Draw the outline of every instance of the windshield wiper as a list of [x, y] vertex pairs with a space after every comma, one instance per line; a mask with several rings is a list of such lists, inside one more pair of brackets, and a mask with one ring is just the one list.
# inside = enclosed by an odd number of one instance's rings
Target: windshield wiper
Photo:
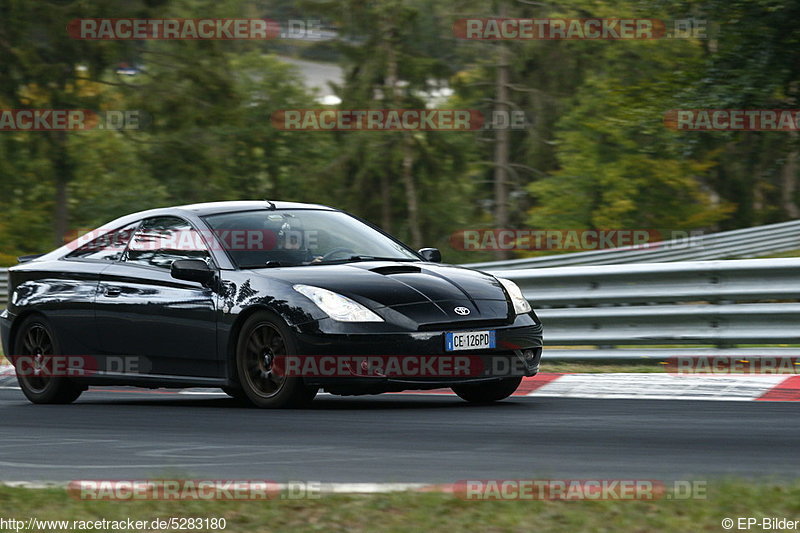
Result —
[[278, 261], [267, 261], [269, 262], [259, 264], [249, 265], [242, 265], [238, 268], [243, 269], [252, 269], [271, 268], [280, 267], [297, 266], [301, 266], [298, 264], [286, 263]]
[[241, 265], [239, 269], [257, 269], [283, 267], [294, 267], [305, 266], [322, 265], [341, 264], [354, 262], [369, 261], [419, 262], [419, 259], [412, 258], [386, 257], [362, 255], [356, 255], [348, 258], [302, 263], [287, 263], [279, 261], [269, 261], [265, 263], [249, 265]]
[[307, 263], [310, 265], [336, 264], [345, 263], [367, 261], [383, 261], [406, 262], [418, 262], [420, 259], [410, 258], [390, 257], [386, 257], [362, 255], [355, 255], [348, 258]]
[[350, 257], [349, 260], [354, 261], [419, 261], [413, 258], [391, 257], [372, 256], [366, 255], [356, 255]]

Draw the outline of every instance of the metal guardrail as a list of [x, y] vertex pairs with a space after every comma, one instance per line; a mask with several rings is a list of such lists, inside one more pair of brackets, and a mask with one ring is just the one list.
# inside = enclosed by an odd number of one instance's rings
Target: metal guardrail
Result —
[[[662, 358], [666, 355], [717, 353], [737, 353], [748, 357], [773, 354], [800, 355], [800, 348], [735, 348], [736, 344], [763, 345], [800, 344], [800, 258], [788, 258], [570, 267], [492, 271], [496, 275], [511, 279], [518, 283], [544, 323], [546, 358], [619, 359]], [[0, 268], [0, 302], [4, 307], [7, 294], [7, 271]], [[713, 349], [663, 349], [646, 347], [664, 345], [704, 345]], [[554, 349], [553, 346], [576, 347], [572, 349]], [[620, 345], [630, 347], [626, 349], [612, 349]]]
[[694, 236], [686, 240], [681, 239], [647, 244], [646, 246], [620, 248], [563, 254], [495, 262], [473, 263], [464, 266], [488, 270], [499, 270], [546, 267], [668, 262], [757, 257], [767, 254], [800, 249], [800, 220], [785, 222], [711, 234]]
[[[736, 352], [736, 344], [765, 345], [800, 344], [800, 258], [668, 263], [491, 271], [496, 275], [513, 280], [520, 285], [527, 299], [531, 301], [543, 323], [546, 346], [575, 346], [600, 348], [597, 353], [584, 348], [577, 351], [546, 350], [547, 357], [604, 354], [608, 357], [636, 354], [645, 356], [654, 350], [610, 350], [613, 346], [700, 345]], [[791, 353], [800, 356], [800, 348], [795, 348]]]

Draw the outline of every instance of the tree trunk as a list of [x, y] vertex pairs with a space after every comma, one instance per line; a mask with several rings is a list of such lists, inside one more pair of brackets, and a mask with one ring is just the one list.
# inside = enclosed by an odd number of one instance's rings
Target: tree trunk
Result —
[[[418, 248], [422, 246], [421, 230], [419, 220], [417, 191], [413, 173], [414, 154], [413, 149], [413, 142], [409, 132], [403, 132], [400, 144], [401, 150], [401, 177], [405, 190], [410, 238], [412, 247]], [[402, 107], [402, 94], [399, 82], [397, 56], [394, 39], [397, 30], [393, 26], [396, 22], [392, 16], [391, 9], [385, 19], [384, 42], [386, 57], [385, 96], [388, 96], [389, 107], [396, 108]]]
[[[500, 128], [496, 130], [494, 158], [494, 224], [496, 229], [507, 229], [509, 224], [508, 203], [508, 174], [510, 151], [510, 140], [508, 128]], [[496, 77], [495, 112], [509, 112], [508, 100], [509, 96], [510, 64], [509, 51], [502, 41], [499, 45], [499, 58]], [[504, 260], [509, 258], [509, 252], [505, 250], [498, 250], [495, 254], [498, 260]]]
[[54, 176], [55, 191], [54, 234], [53, 245], [58, 248], [64, 244], [64, 239], [69, 229], [68, 191], [67, 187], [73, 176], [73, 168], [69, 157], [66, 133], [62, 132], [53, 132], [50, 137], [51, 159]]
[[413, 174], [413, 147], [412, 140], [409, 133], [404, 133], [402, 147], [403, 151], [402, 170], [403, 180], [405, 187], [408, 213], [409, 217], [409, 227], [412, 247], [418, 249], [423, 246], [419, 218], [418, 202], [415, 182]]
[[392, 224], [391, 209], [392, 205], [391, 198], [391, 189], [389, 177], [387, 173], [383, 172], [380, 177], [380, 186], [382, 210], [381, 222], [381, 226], [384, 231], [391, 233], [392, 231]]

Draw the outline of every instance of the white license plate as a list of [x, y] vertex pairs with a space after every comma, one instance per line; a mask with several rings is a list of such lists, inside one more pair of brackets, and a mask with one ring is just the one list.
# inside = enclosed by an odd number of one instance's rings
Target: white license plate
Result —
[[450, 332], [445, 332], [445, 351], [471, 350], [495, 348], [495, 331], [490, 330], [486, 331]]

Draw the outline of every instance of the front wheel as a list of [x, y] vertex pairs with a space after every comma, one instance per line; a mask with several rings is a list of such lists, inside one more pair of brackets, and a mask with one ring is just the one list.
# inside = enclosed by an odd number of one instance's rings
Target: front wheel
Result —
[[504, 378], [496, 382], [476, 384], [469, 384], [451, 387], [458, 396], [467, 401], [473, 403], [490, 403], [504, 399], [512, 395], [516, 391], [522, 380], [522, 377]]
[[267, 312], [259, 312], [247, 319], [241, 330], [237, 344], [236, 355], [236, 364], [238, 377], [242, 392], [251, 403], [260, 408], [293, 408], [307, 406], [316, 395], [317, 389], [307, 387], [302, 378], [287, 377], [275, 372], [274, 365], [276, 359], [297, 353], [293, 336], [286, 324], [279, 317]]
[[33, 404], [69, 404], [78, 398], [85, 388], [78, 385], [65, 377], [56, 377], [55, 367], [56, 363], [54, 357], [60, 356], [60, 346], [51, 326], [42, 316], [35, 315], [26, 319], [22, 324], [16, 337], [13, 360], [19, 385], [23, 393]]

